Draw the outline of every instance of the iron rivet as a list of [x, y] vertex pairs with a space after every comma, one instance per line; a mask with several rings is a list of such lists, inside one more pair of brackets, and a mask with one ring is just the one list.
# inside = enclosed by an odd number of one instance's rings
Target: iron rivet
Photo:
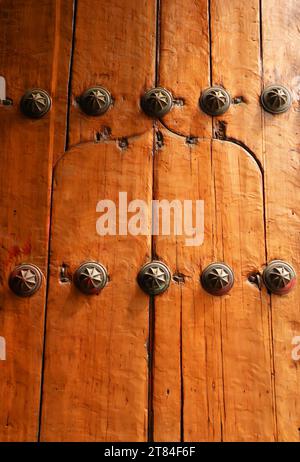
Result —
[[167, 114], [171, 109], [173, 105], [173, 98], [171, 92], [161, 87], [157, 87], [151, 89], [144, 94], [141, 100], [141, 106], [144, 111], [148, 116], [153, 117], [159, 118]]
[[41, 118], [50, 110], [51, 106], [51, 99], [49, 95], [45, 90], [39, 89], [31, 89], [26, 92], [23, 96], [20, 103], [20, 108], [24, 115], [31, 118]]
[[234, 275], [232, 270], [227, 264], [216, 262], [218, 263], [213, 263], [206, 267], [202, 273], [201, 278], [201, 282], [204, 289], [209, 293], [213, 295], [221, 296], [229, 292], [232, 287], [234, 283]]
[[21, 264], [14, 268], [10, 275], [9, 280], [9, 286], [12, 291], [18, 296], [23, 297], [28, 297], [32, 295], [38, 291], [41, 286], [42, 280], [42, 273], [40, 269], [36, 266], [31, 264]]
[[292, 290], [296, 283], [296, 275], [295, 271], [292, 266], [285, 262], [280, 260], [272, 260], [263, 271], [263, 279], [265, 284], [267, 288], [270, 292], [278, 295], [282, 295], [286, 294]]
[[152, 262], [145, 264], [141, 269], [138, 275], [138, 282], [140, 286], [143, 291], [150, 295], [157, 295], [162, 293], [167, 290], [170, 284], [171, 276], [169, 268], [163, 263], [159, 261], [152, 261]]
[[258, 272], [253, 272], [248, 275], [248, 280], [251, 284], [256, 285], [259, 290], [261, 290], [262, 286], [262, 281], [261, 274]]
[[202, 93], [199, 101], [200, 107], [202, 111], [211, 116], [216, 116], [224, 114], [229, 108], [231, 103], [231, 99], [229, 93], [221, 87], [215, 86], [206, 89]]
[[80, 96], [79, 103], [81, 108], [87, 115], [96, 116], [103, 115], [109, 108], [112, 103], [112, 99], [111, 95], [109, 91], [103, 87], [98, 86], [98, 87], [89, 88]]
[[264, 109], [268, 112], [273, 114], [277, 114], [286, 112], [291, 106], [292, 102], [292, 98], [290, 92], [286, 87], [279, 85], [272, 85], [264, 89], [261, 96], [261, 103]]
[[99, 293], [106, 285], [108, 280], [108, 276], [107, 271], [104, 266], [99, 263], [95, 262], [85, 262], [77, 269], [74, 275], [74, 280], [75, 284], [79, 290], [85, 294], [91, 295]]

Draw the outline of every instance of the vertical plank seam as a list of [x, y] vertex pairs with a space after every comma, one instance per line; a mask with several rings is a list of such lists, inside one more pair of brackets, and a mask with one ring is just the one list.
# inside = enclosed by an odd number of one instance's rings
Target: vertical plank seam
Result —
[[[43, 346], [42, 357], [41, 374], [40, 397], [39, 404], [38, 429], [37, 440], [40, 441], [41, 437], [42, 414], [44, 378], [45, 366], [46, 335], [47, 317], [47, 310], [49, 290], [50, 263], [51, 245], [52, 216], [53, 208], [53, 199], [54, 177], [54, 169], [51, 169], [51, 179], [50, 181], [51, 185], [49, 205], [49, 215], [48, 237], [49, 235], [47, 254], [47, 271], [46, 288], [43, 333]], [[67, 104], [66, 127], [65, 129], [66, 133], [65, 152], [68, 148], [69, 115], [71, 86], [71, 81], [74, 47], [76, 22], [77, 4], [77, 0], [73, 0], [72, 34], [69, 71], [68, 86], [68, 99]]]
[[[270, 345], [271, 378], [273, 409], [274, 429], [274, 435], [275, 441], [278, 441], [278, 429], [277, 404], [276, 389], [275, 366], [275, 356], [273, 324], [273, 316], [272, 295], [269, 293], [270, 307], [270, 311], [268, 316], [269, 328], [269, 333], [270, 337], [269, 341]], [[259, 16], [260, 48], [261, 70], [261, 91], [264, 87], [264, 57], [263, 34], [263, 7], [262, 0], [259, 0]], [[266, 190], [265, 192], [266, 184], [264, 174], [263, 175], [263, 202], [265, 241], [265, 251], [266, 265], [268, 262], [268, 248], [267, 215]], [[265, 167], [265, 117], [263, 109], [261, 109], [262, 145], [263, 163]]]
[[155, 61], [155, 86], [158, 86], [159, 82], [159, 71], [160, 59], [161, 39], [161, 0], [156, 0], [156, 30]]
[[[153, 395], [154, 389], [154, 353], [155, 331], [155, 301], [154, 296], [149, 296], [149, 310], [148, 333], [148, 439], [149, 443], [154, 441], [154, 405], [153, 403], [154, 399]], [[154, 184], [154, 162], [156, 146], [155, 139], [156, 133], [155, 126], [153, 126], [152, 151], [152, 199], [156, 198], [155, 197]], [[155, 243], [153, 234], [151, 231], [151, 241], [150, 256], [152, 260], [155, 253]], [[151, 216], [152, 214], [152, 208], [151, 210]]]
[[181, 413], [180, 418], [181, 422], [180, 429], [180, 441], [183, 442], [185, 441], [184, 430], [184, 383], [183, 362], [183, 302], [182, 285], [180, 285], [180, 377], [181, 383], [180, 392], [181, 402], [180, 411]]
[[211, 12], [211, 0], [207, 0], [208, 20], [208, 32], [209, 52], [209, 74], [210, 84], [211, 86], [213, 81], [212, 66], [212, 31]]
[[[60, 38], [61, 16], [61, 0], [57, 0], [56, 3], [55, 18], [54, 37], [53, 58], [52, 71], [51, 94], [56, 96], [56, 91], [58, 79], [58, 67], [60, 44]], [[49, 132], [50, 136], [49, 145], [50, 156], [48, 165], [49, 169], [48, 176], [50, 185], [52, 178], [52, 169], [54, 157], [54, 151], [55, 147], [54, 140], [55, 130], [56, 110], [55, 105], [50, 113], [50, 118], [49, 122], [50, 128]], [[51, 197], [48, 198], [51, 200]]]
[[[150, 296], [149, 301], [149, 311], [148, 334], [148, 425], [147, 438], [149, 442], [154, 441], [154, 395], [153, 397], [154, 389], [154, 358], [155, 326], [155, 300], [154, 296]], [[155, 86], [158, 86], [159, 78], [160, 47], [161, 4], [160, 0], [156, 0], [155, 6], [156, 10], [155, 19], [155, 52], [154, 75]], [[155, 164], [156, 142], [156, 127], [154, 122], [153, 127], [152, 163], [152, 200], [155, 199]], [[156, 251], [155, 250], [155, 241], [152, 231], [151, 234], [151, 247], [150, 251], [151, 259], [155, 258]], [[152, 208], [151, 210], [151, 217], [152, 215]]]
[[72, 34], [71, 48], [70, 61], [69, 69], [68, 90], [68, 98], [66, 118], [66, 130], [65, 149], [65, 153], [69, 148], [69, 138], [70, 116], [71, 107], [72, 87], [72, 72], [74, 60], [74, 54], [76, 38], [76, 28], [77, 12], [78, 0], [73, 0], [73, 11]]
[[[224, 439], [224, 434], [226, 414], [225, 394], [224, 371], [223, 344], [223, 340], [222, 317], [222, 304], [220, 304], [220, 313], [219, 311], [220, 319], [220, 346], [221, 368], [222, 392], [222, 403], [219, 404], [222, 406], [222, 412], [220, 412], [220, 433], [221, 443]], [[211, 0], [208, 0], [207, 6], [208, 10], [208, 24], [209, 46], [209, 60], [210, 86], [213, 86], [213, 60], [212, 51], [213, 47], [212, 42], [212, 7]], [[210, 146], [211, 166], [211, 170], [213, 175], [214, 195], [215, 219], [215, 226], [217, 225], [216, 216], [216, 189], [214, 169], [214, 161], [213, 148], [214, 132], [215, 120], [213, 116], [211, 118], [211, 139]], [[213, 249], [214, 258], [215, 260], [215, 246]]]
[[155, 314], [154, 297], [150, 295], [149, 306], [149, 316], [148, 349], [148, 430], [147, 428], [148, 436], [148, 441], [153, 443], [154, 437], [154, 420], [153, 397], [153, 362], [154, 354], [155, 328]]

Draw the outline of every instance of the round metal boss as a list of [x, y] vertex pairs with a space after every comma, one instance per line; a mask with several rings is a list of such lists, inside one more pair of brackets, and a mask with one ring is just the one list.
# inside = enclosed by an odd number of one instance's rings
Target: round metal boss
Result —
[[28, 297], [32, 295], [38, 291], [41, 286], [42, 280], [42, 273], [40, 269], [36, 266], [31, 264], [21, 264], [14, 268], [10, 275], [9, 280], [9, 286], [12, 291], [17, 295], [21, 297]]
[[79, 103], [81, 108], [87, 115], [96, 116], [103, 115], [109, 108], [112, 103], [112, 99], [111, 95], [109, 91], [103, 87], [98, 86], [98, 87], [89, 88], [80, 96]]
[[231, 98], [228, 92], [221, 87], [215, 86], [206, 89], [202, 93], [199, 100], [200, 108], [207, 114], [212, 116], [216, 116], [224, 114], [229, 108], [231, 103]]
[[75, 284], [79, 290], [85, 294], [91, 295], [99, 293], [105, 286], [108, 280], [108, 276], [107, 271], [104, 266], [99, 263], [95, 262], [85, 262], [77, 269], [74, 276], [74, 280]]
[[50, 110], [51, 106], [51, 99], [49, 95], [45, 90], [39, 89], [31, 89], [26, 92], [23, 96], [20, 103], [20, 108], [24, 115], [31, 118], [41, 118]]
[[217, 262], [211, 264], [205, 268], [201, 276], [201, 282], [204, 289], [208, 292], [213, 295], [223, 295], [229, 292], [232, 287], [234, 283], [234, 275], [232, 270], [227, 264]]
[[269, 291], [275, 294], [280, 295], [286, 294], [292, 290], [296, 283], [296, 274], [292, 266], [285, 262], [280, 260], [274, 260], [269, 263], [263, 272], [263, 279], [266, 286]]
[[290, 92], [286, 87], [279, 85], [272, 85], [264, 89], [261, 96], [261, 102], [264, 109], [268, 112], [274, 114], [278, 114], [286, 112], [291, 106], [292, 102], [292, 98]]
[[138, 282], [140, 286], [143, 291], [150, 295], [157, 295], [162, 293], [167, 290], [170, 284], [171, 276], [169, 268], [163, 263], [158, 261], [152, 261], [152, 262], [145, 264], [141, 269], [138, 275]]
[[144, 94], [141, 100], [141, 105], [143, 110], [148, 116], [153, 117], [159, 118], [163, 116], [168, 113], [171, 109], [173, 104], [173, 98], [171, 92], [161, 87], [157, 87], [151, 89]]

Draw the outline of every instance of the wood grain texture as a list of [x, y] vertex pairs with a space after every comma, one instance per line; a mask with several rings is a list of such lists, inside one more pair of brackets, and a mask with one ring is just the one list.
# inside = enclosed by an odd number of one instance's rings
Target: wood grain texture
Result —
[[183, 105], [175, 105], [172, 111], [163, 119], [169, 129], [187, 136], [209, 137], [211, 133], [211, 118], [199, 110], [198, 102], [201, 91], [210, 86], [209, 24], [209, 13], [207, 0], [191, 0], [183, 2], [179, 0], [162, 0], [160, 10], [159, 70], [159, 84], [170, 90], [174, 98], [182, 100]]
[[[53, 153], [57, 149], [63, 149], [67, 91], [67, 74], [58, 76], [58, 70], [67, 68], [71, 38], [72, 6], [71, 1], [2, 0], [0, 10], [0, 73], [5, 77], [7, 85], [7, 96], [13, 99], [13, 106], [0, 106], [0, 155], [1, 159], [0, 182], [1, 207], [0, 214], [0, 285], [0, 335], [6, 338], [7, 360], [0, 362], [1, 373], [0, 390], [1, 407], [0, 412], [0, 441], [36, 441], [38, 430], [45, 294], [45, 280], [40, 291], [33, 298], [19, 299], [8, 288], [8, 276], [15, 265], [25, 262], [38, 265], [46, 277], [47, 265], [49, 220], [50, 206], [49, 202]], [[20, 114], [19, 101], [27, 89], [40, 87], [48, 91], [54, 100], [52, 110], [42, 120], [31, 120]]]
[[[162, 0], [39, 0], [0, 0], [0, 74], [6, 78], [7, 96], [13, 99], [13, 106], [0, 106], [0, 337], [6, 338], [7, 360], [0, 362], [0, 441], [35, 441], [38, 435], [40, 403], [52, 170], [55, 166], [51, 248], [42, 409], [40, 434], [42, 441], [145, 441], [150, 434], [157, 441], [299, 441], [300, 416], [299, 393], [299, 362], [291, 360], [292, 338], [300, 335], [300, 286], [286, 296], [271, 295], [247, 281], [250, 272], [261, 272], [268, 260], [284, 259], [300, 271], [299, 230], [299, 37], [300, 3], [294, 0]], [[97, 236], [97, 202], [102, 199], [117, 200], [120, 191], [128, 192], [128, 199], [143, 199], [150, 207], [150, 199], [205, 200], [204, 244], [188, 247], [183, 236], [149, 236], [137, 236]], [[136, 278], [141, 265], [157, 257], [170, 267], [173, 277], [169, 290], [152, 302], [137, 285]], [[41, 290], [31, 299], [19, 299], [10, 292], [7, 283], [10, 271], [21, 262], [35, 263], [45, 275]], [[86, 260], [96, 260], [108, 267], [109, 283], [99, 296], [85, 296], [76, 289], [71, 279], [77, 267]], [[213, 261], [226, 261], [235, 271], [235, 284], [228, 296], [214, 297], [205, 292], [198, 281], [202, 270]], [[153, 121], [141, 112], [140, 96], [155, 84], [167, 87], [178, 101], [162, 123], [156, 123], [153, 137]], [[53, 101], [51, 112], [41, 120], [30, 120], [20, 114], [19, 102], [26, 89], [41, 86], [50, 93]], [[292, 91], [293, 105], [289, 112], [276, 116], [263, 112], [259, 100], [262, 87], [275, 83], [286, 85]], [[213, 119], [199, 110], [198, 101], [201, 91], [211, 85], [223, 85], [235, 100], [227, 113]], [[80, 110], [77, 99], [85, 89], [99, 84], [112, 92], [114, 104], [103, 117], [89, 117]], [[61, 282], [61, 265], [66, 265], [70, 282]], [[118, 139], [125, 137], [129, 144], [122, 149]], [[159, 130], [163, 146], [154, 144]], [[196, 137], [193, 144], [186, 141], [189, 136]]]
[[214, 118], [214, 136], [217, 137], [237, 140], [247, 146], [262, 163], [262, 109], [260, 103], [260, 96], [262, 88], [261, 74], [262, 70], [261, 59], [260, 26], [260, 0], [243, 1], [237, 0], [215, 0], [210, 2], [211, 44], [211, 55], [212, 85], [222, 85], [229, 93], [234, 102], [226, 113], [221, 116]]
[[[276, 116], [264, 113], [264, 150], [266, 178], [266, 203], [268, 260], [280, 258], [292, 264], [298, 273], [300, 257], [299, 234], [300, 227], [299, 174], [300, 169], [299, 154], [299, 128], [300, 124], [299, 101], [299, 40], [300, 3], [290, 0], [285, 2], [264, 0], [262, 10], [264, 86], [276, 83], [287, 86], [292, 92], [293, 104], [289, 112]], [[299, 362], [291, 360], [291, 352], [294, 347], [291, 343], [294, 336], [299, 336], [300, 330], [299, 318], [300, 310], [300, 288], [298, 284], [293, 292], [285, 296], [272, 296], [273, 339], [274, 343], [274, 366], [278, 432], [278, 440], [283, 441], [299, 441], [300, 407], [298, 398], [300, 383], [300, 375]]]
[[[93, 141], [98, 133], [100, 137], [107, 134], [113, 138], [136, 135], [145, 132], [151, 127], [151, 120], [142, 111], [140, 107], [140, 98], [145, 91], [154, 85], [155, 59], [155, 42], [156, 2], [152, 0], [101, 0], [78, 0], [72, 81], [71, 111], [70, 124], [70, 146], [86, 141]], [[91, 117], [84, 114], [75, 102], [84, 90], [98, 85], [104, 86], [111, 92], [114, 103], [107, 113], [99, 117]]]
[[[187, 247], [183, 236], [156, 236], [155, 241], [155, 254], [169, 265], [173, 273], [184, 275], [185, 284], [173, 283], [169, 291], [155, 300], [154, 392], [153, 399], [155, 440], [187, 441], [204, 440], [245, 441], [274, 440], [275, 422], [271, 375], [272, 369], [270, 358], [270, 326], [268, 297], [247, 281], [248, 274], [259, 269], [265, 260], [262, 182], [261, 173], [254, 159], [243, 149], [233, 143], [216, 141], [201, 141], [198, 145], [191, 147], [186, 144], [184, 139], [162, 130], [164, 137], [164, 147], [156, 153], [154, 193], [156, 199], [201, 199], [205, 201], [205, 232], [203, 246]], [[228, 295], [220, 298], [206, 294], [199, 284], [200, 273], [210, 262], [224, 261], [233, 268], [235, 276], [235, 286]]]
[[[150, 258], [151, 246], [150, 236], [99, 236], [96, 231], [96, 222], [100, 215], [96, 210], [97, 201], [108, 199], [118, 204], [119, 191], [128, 192], [128, 202], [138, 197], [150, 205], [152, 194], [152, 129], [149, 133], [135, 139], [131, 139], [127, 150], [122, 151], [114, 141], [98, 144], [88, 143], [72, 149], [60, 161], [55, 172], [51, 249], [51, 268], [47, 318], [47, 328], [41, 440], [46, 441], [139, 441], [147, 439], [148, 376], [147, 369], [148, 309], [150, 301], [138, 286], [136, 279], [139, 268]], [[63, 263], [67, 265], [70, 277], [80, 264], [90, 260], [99, 261], [108, 269], [109, 283], [98, 296], [83, 295], [70, 283], [60, 283], [60, 270]]]

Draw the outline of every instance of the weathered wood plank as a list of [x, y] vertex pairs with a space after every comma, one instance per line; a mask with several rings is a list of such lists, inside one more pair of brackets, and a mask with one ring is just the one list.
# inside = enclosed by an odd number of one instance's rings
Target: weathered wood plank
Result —
[[[156, 4], [155, 0], [102, 0], [100, 5], [98, 0], [79, 0], [77, 10], [76, 29], [72, 79], [71, 111], [70, 118], [70, 146], [86, 141], [93, 141], [96, 136], [108, 135], [114, 138], [128, 136], [143, 133], [151, 127], [151, 122], [140, 108], [140, 97], [146, 90], [154, 85], [155, 59], [155, 38]], [[107, 113], [99, 117], [91, 117], [86, 115], [80, 110], [76, 100], [84, 90], [98, 85], [106, 87], [111, 93], [114, 100], [114, 104]]]
[[261, 135], [262, 125], [262, 111], [259, 99], [262, 87], [261, 69], [260, 14], [260, 0], [243, 1], [237, 0], [215, 0], [210, 2], [211, 44], [211, 55], [212, 85], [221, 85], [228, 91], [231, 96], [233, 103], [227, 112], [221, 116], [214, 118], [214, 136], [222, 138], [232, 138], [246, 145], [262, 163], [262, 139]]
[[[299, 156], [299, 67], [300, 63], [299, 52], [299, 40], [300, 3], [290, 0], [284, 2], [265, 0], [262, 4], [262, 13], [264, 85], [277, 84], [285, 85], [292, 91], [293, 105], [290, 111], [276, 116], [264, 112], [264, 159], [266, 175], [266, 204], [268, 260], [281, 259], [291, 263], [299, 274], [300, 249], [299, 242], [300, 217], [299, 174], [300, 169]], [[279, 441], [299, 441], [300, 406], [298, 398], [300, 383], [299, 362], [292, 360], [291, 354], [293, 347], [292, 338], [300, 335], [299, 315], [300, 311], [300, 288], [298, 284], [293, 292], [284, 296], [273, 295], [271, 300], [273, 325], [274, 365], [278, 435]]]
[[[0, 213], [0, 275], [0, 335], [6, 339], [6, 361], [0, 361], [1, 374], [0, 389], [0, 441], [36, 441], [38, 431], [45, 301], [45, 279], [40, 291], [30, 299], [17, 298], [8, 288], [8, 276], [15, 265], [25, 262], [38, 265], [46, 277], [47, 271], [48, 241], [52, 163], [54, 152], [64, 148], [68, 73], [63, 71], [68, 68], [72, 31], [72, 1], [30, 0], [3, 0], [0, 9], [0, 71], [7, 83], [7, 96], [13, 99], [13, 106], [0, 106], [0, 156], [1, 160], [0, 179], [1, 208]], [[30, 120], [20, 113], [19, 102], [26, 90], [34, 87], [43, 88], [49, 92], [53, 100], [52, 109], [42, 120]]]
[[158, 51], [159, 55], [159, 74], [158, 81], [159, 85], [164, 86], [172, 92], [174, 98], [182, 100], [183, 104], [175, 105], [171, 113], [164, 117], [164, 121], [170, 129], [186, 136], [193, 136], [208, 137], [211, 133], [211, 118], [199, 110], [198, 102], [201, 91], [210, 85], [209, 24], [209, 13], [207, 0], [188, 1], [174, 0], [163, 0], [160, 7], [159, 47]]
[[[268, 297], [247, 281], [248, 275], [253, 271], [259, 270], [265, 259], [262, 180], [260, 169], [252, 157], [243, 149], [233, 143], [216, 141], [201, 141], [193, 147], [186, 145], [184, 137], [178, 137], [162, 130], [164, 137], [164, 147], [156, 153], [154, 193], [156, 199], [202, 199], [205, 203], [205, 230], [203, 246], [187, 247], [183, 236], [156, 236], [154, 252], [169, 265], [173, 273], [184, 275], [185, 283], [180, 285], [173, 283], [169, 291], [155, 300], [154, 399], [154, 436], [156, 440], [238, 440], [243, 441], [274, 440], [274, 406], [272, 396], [270, 349], [270, 323], [268, 309]], [[199, 276], [204, 267], [213, 261], [224, 261], [233, 268], [235, 275], [235, 285], [229, 294], [221, 298], [206, 294], [199, 284]]]
[[[122, 151], [115, 142], [96, 144], [90, 143], [71, 149], [58, 164], [55, 174], [54, 198], [53, 202], [50, 287], [48, 303], [46, 347], [41, 439], [45, 441], [140, 441], [147, 439], [148, 377], [147, 351], [149, 299], [138, 286], [136, 279], [139, 268], [150, 258], [151, 248], [150, 236], [116, 235], [98, 236], [96, 229], [96, 222], [100, 215], [95, 209], [99, 200], [110, 199], [118, 205], [119, 191], [128, 192], [128, 202], [139, 197], [149, 205], [152, 194], [152, 130], [148, 134], [130, 141], [127, 150]], [[70, 278], [80, 263], [91, 260], [100, 262], [108, 269], [109, 283], [98, 296], [85, 295], [79, 292], [71, 281], [66, 283], [60, 282], [60, 272], [63, 262], [67, 267]]]

